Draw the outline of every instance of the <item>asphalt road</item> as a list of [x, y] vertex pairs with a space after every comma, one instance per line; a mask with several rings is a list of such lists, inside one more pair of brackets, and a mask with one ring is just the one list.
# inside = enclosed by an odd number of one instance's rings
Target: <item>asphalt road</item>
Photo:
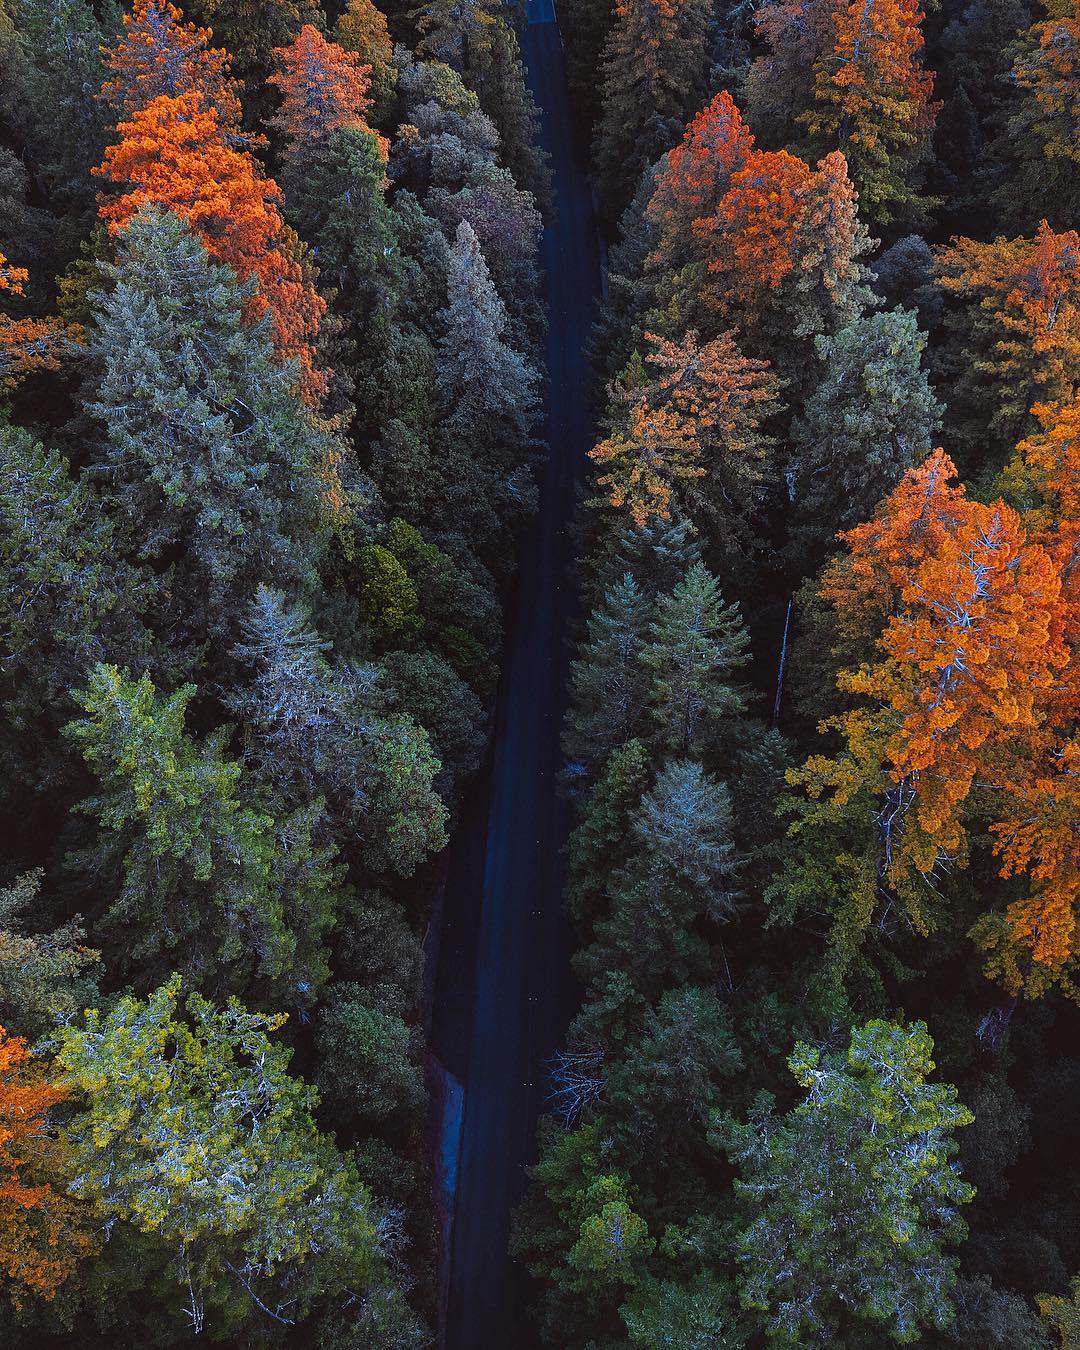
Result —
[[535, 1156], [535, 1124], [547, 1090], [545, 1063], [560, 1042], [569, 998], [568, 945], [561, 915], [562, 867], [560, 853], [568, 825], [566, 808], [555, 793], [568, 658], [565, 637], [570, 606], [568, 526], [591, 432], [583, 351], [599, 286], [599, 262], [589, 186], [574, 143], [562, 51], [551, 0], [530, 0], [523, 45], [533, 93], [543, 113], [543, 139], [555, 171], [556, 215], [542, 243], [549, 311], [547, 428], [550, 456], [542, 475], [539, 510], [523, 542], [498, 706], [493, 757], [452, 862], [446, 900], [447, 918], [436, 997], [435, 1051], [466, 1087], [449, 1277], [446, 1341], [449, 1350], [516, 1350], [531, 1343], [524, 1317], [525, 1281], [506, 1254], [512, 1210], [523, 1194], [526, 1166]]

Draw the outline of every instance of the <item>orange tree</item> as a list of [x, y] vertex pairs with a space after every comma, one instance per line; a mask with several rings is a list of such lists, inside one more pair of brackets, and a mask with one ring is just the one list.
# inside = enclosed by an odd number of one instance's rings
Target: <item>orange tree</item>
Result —
[[77, 1204], [55, 1187], [49, 1178], [56, 1174], [60, 1148], [48, 1129], [48, 1114], [66, 1095], [65, 1090], [47, 1081], [21, 1037], [11, 1036], [0, 1026], [0, 1271], [11, 1283], [16, 1303], [28, 1291], [50, 1299], [73, 1271], [79, 1258], [93, 1248], [89, 1236], [79, 1228]]
[[326, 376], [315, 368], [314, 344], [326, 305], [313, 286], [301, 262], [297, 237], [286, 226], [280, 213], [281, 189], [261, 172], [253, 155], [233, 144], [216, 108], [199, 92], [159, 96], [118, 125], [119, 142], [107, 149], [102, 167], [94, 171], [122, 189], [120, 195], [105, 200], [99, 211], [114, 232], [122, 228], [145, 203], [170, 209], [203, 240], [213, 260], [231, 265], [240, 280], [255, 283], [246, 303], [245, 316], [252, 322], [268, 312], [277, 355], [298, 362], [298, 391], [308, 402], [316, 402], [326, 388]]

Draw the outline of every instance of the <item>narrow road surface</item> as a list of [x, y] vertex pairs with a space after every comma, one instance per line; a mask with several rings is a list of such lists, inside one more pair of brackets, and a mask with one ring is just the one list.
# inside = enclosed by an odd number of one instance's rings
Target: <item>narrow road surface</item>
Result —
[[543, 141], [555, 168], [556, 218], [545, 232], [543, 251], [549, 310], [547, 432], [551, 454], [542, 476], [539, 511], [524, 541], [498, 708], [493, 762], [451, 866], [436, 1004], [435, 1050], [450, 1073], [464, 1083], [464, 1112], [449, 1276], [447, 1350], [516, 1350], [531, 1343], [524, 1317], [524, 1283], [507, 1254], [512, 1209], [523, 1195], [526, 1164], [533, 1159], [535, 1123], [546, 1091], [545, 1061], [557, 1046], [567, 1011], [568, 950], [561, 918], [561, 847], [566, 836], [566, 809], [555, 793], [567, 662], [565, 636], [570, 598], [568, 525], [574, 504], [574, 487], [591, 440], [584, 347], [599, 286], [599, 265], [589, 186], [574, 144], [561, 45], [551, 0], [528, 0], [528, 22], [523, 45], [533, 93], [543, 113]]

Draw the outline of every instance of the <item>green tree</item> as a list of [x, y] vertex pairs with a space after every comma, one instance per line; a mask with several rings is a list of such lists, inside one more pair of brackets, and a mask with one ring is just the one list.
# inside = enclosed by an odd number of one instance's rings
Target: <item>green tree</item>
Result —
[[937, 444], [943, 410], [932, 393], [921, 361], [926, 342], [913, 311], [898, 309], [862, 317], [832, 336], [820, 335], [815, 344], [823, 369], [822, 379], [793, 426], [790, 481], [796, 516], [792, 531], [798, 549], [816, 564], [835, 547], [835, 535], [868, 519], [877, 503]]
[[67, 460], [40, 445], [27, 431], [0, 423], [0, 645], [5, 655], [0, 667], [0, 699], [5, 727], [0, 739], [0, 795], [18, 794], [26, 811], [25, 793], [54, 793], [71, 774], [70, 757], [56, 739], [57, 728], [75, 711], [67, 691], [84, 679], [87, 668], [111, 652], [134, 664], [148, 660], [151, 644], [141, 617], [151, 608], [155, 582], [119, 557], [113, 525], [96, 490], [83, 478], [73, 478]]
[[736, 605], [724, 603], [717, 580], [698, 562], [669, 594], [658, 597], [641, 659], [650, 675], [649, 707], [657, 743], [669, 751], [700, 754], [726, 719], [742, 711], [745, 697], [731, 682], [732, 673], [747, 662], [749, 638]]
[[433, 785], [440, 767], [423, 728], [388, 708], [393, 695], [378, 666], [354, 664], [331, 666], [325, 657], [330, 645], [319, 638], [304, 607], [290, 605], [281, 593], [260, 586], [242, 624], [242, 640], [233, 655], [252, 671], [252, 680], [229, 698], [229, 706], [243, 717], [250, 734], [249, 753], [279, 798], [297, 808], [316, 798], [325, 799], [343, 838], [355, 834], [358, 824], [366, 869], [411, 873], [427, 854], [443, 846], [446, 811]]
[[335, 40], [345, 50], [357, 54], [363, 63], [371, 66], [371, 94], [373, 102], [373, 120], [380, 126], [391, 108], [396, 86], [396, 73], [393, 62], [394, 51], [385, 16], [372, 0], [350, 0], [338, 19], [335, 30]]
[[173, 976], [144, 1001], [124, 996], [107, 1013], [90, 1011], [81, 1025], [64, 1028], [58, 1035], [57, 1065], [79, 1109], [63, 1128], [63, 1139], [73, 1158], [70, 1189], [110, 1225], [119, 1220], [154, 1238], [172, 1254], [176, 1279], [187, 1289], [187, 1312], [197, 1332], [209, 1316], [216, 1335], [237, 1329], [246, 1319], [264, 1327], [269, 1317], [288, 1324], [304, 1317], [316, 1299], [361, 1292], [373, 1283], [378, 1259], [377, 1212], [352, 1167], [315, 1128], [315, 1091], [287, 1073], [290, 1051], [270, 1037], [285, 1018], [250, 1012], [235, 1000], [219, 1009], [192, 991], [184, 994], [180, 976]]
[[97, 777], [100, 790], [79, 808], [97, 818], [103, 830], [98, 846], [74, 861], [117, 878], [117, 891], [108, 908], [107, 923], [117, 945], [111, 959], [127, 970], [136, 962], [142, 976], [179, 956], [193, 984], [228, 991], [250, 987], [255, 981], [306, 1004], [327, 975], [323, 938], [334, 917], [338, 877], [327, 850], [313, 841], [323, 804], [317, 800], [278, 817], [270, 812], [264, 797], [248, 782], [240, 764], [224, 756], [225, 730], [197, 742], [184, 731], [185, 716], [196, 689], [187, 684], [169, 698], [159, 698], [148, 675], [132, 682], [111, 666], [97, 665], [86, 688], [74, 696], [86, 715], [65, 729]]
[[154, 627], [171, 647], [234, 639], [242, 608], [258, 583], [265, 582], [299, 595], [312, 591], [325, 535], [320, 473], [341, 457], [340, 447], [290, 392], [296, 372], [276, 362], [265, 322], [250, 328], [240, 317], [244, 293], [229, 268], [211, 264], [204, 247], [174, 215], [145, 210], [120, 235], [118, 264], [105, 269], [115, 285], [94, 297], [98, 312], [87, 345], [103, 366], [100, 386], [87, 408], [106, 430], [102, 464], [120, 544], [165, 579], [166, 606]]
[[943, 1328], [953, 1316], [950, 1298], [957, 1262], [946, 1252], [966, 1231], [958, 1211], [974, 1194], [949, 1158], [957, 1151], [952, 1133], [973, 1119], [950, 1085], [925, 1082], [933, 1067], [933, 1043], [923, 1022], [906, 1027], [873, 1020], [853, 1030], [847, 1054], [822, 1052], [800, 1042], [788, 1062], [806, 1098], [787, 1115], [776, 1117], [767, 1098], [760, 1101], [748, 1125], [733, 1127], [727, 1147], [742, 1176], [735, 1184], [751, 1219], [738, 1238], [744, 1304], [763, 1313], [769, 1342], [781, 1345], [832, 1344], [867, 1325], [901, 1344], [915, 1342], [925, 1328]]
[[374, 1005], [369, 992], [356, 984], [333, 985], [327, 1004], [321, 1014], [318, 1033], [320, 1064], [318, 1083], [330, 1105], [350, 1124], [358, 1117], [365, 1125], [377, 1125], [419, 1112], [425, 1101], [422, 1069], [417, 1065], [411, 1030], [396, 1013]]
[[603, 48], [601, 67], [602, 89], [601, 112], [594, 136], [593, 156], [598, 185], [617, 217], [632, 195], [642, 173], [676, 142], [688, 113], [703, 94], [707, 69], [709, 8], [699, 0], [615, 0], [614, 19]]
[[463, 220], [458, 226], [450, 257], [447, 304], [439, 317], [442, 333], [438, 343], [436, 382], [446, 423], [452, 433], [475, 443], [497, 462], [519, 457], [526, 446], [536, 414], [536, 373], [507, 342], [507, 312], [494, 286], [472, 225]]
[[563, 749], [571, 761], [570, 776], [594, 775], [603, 767], [609, 756], [639, 731], [649, 680], [641, 660], [651, 605], [629, 572], [607, 590], [600, 605], [588, 619], [587, 637], [571, 667], [570, 704], [563, 730]]

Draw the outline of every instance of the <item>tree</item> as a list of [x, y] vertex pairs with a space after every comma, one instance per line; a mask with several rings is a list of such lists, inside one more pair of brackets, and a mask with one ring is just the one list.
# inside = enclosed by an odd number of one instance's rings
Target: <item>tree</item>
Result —
[[11, 1036], [0, 1026], [0, 1274], [12, 1285], [11, 1294], [18, 1307], [28, 1292], [50, 1300], [73, 1273], [80, 1259], [94, 1250], [94, 1244], [84, 1228], [81, 1207], [62, 1192], [64, 1153], [48, 1123], [49, 1113], [69, 1095], [65, 1087], [48, 1081], [21, 1037]]
[[336, 41], [345, 51], [356, 54], [362, 64], [370, 66], [372, 109], [377, 122], [389, 109], [395, 90], [397, 78], [393, 63], [394, 49], [388, 30], [386, 17], [371, 0], [350, 0], [338, 19], [335, 31]]
[[[0, 312], [0, 392], [11, 391], [28, 375], [37, 370], [60, 370], [59, 352], [62, 342], [62, 330], [54, 321], [25, 317], [16, 317]], [[27, 269], [13, 266], [0, 250], [0, 298], [23, 297], [29, 277]]]
[[701, 754], [705, 747], [715, 744], [714, 738], [725, 718], [743, 710], [744, 696], [731, 684], [732, 673], [747, 662], [748, 637], [736, 605], [724, 603], [717, 581], [701, 563], [695, 564], [668, 595], [659, 596], [641, 659], [650, 675], [649, 706], [656, 743], [671, 752]]
[[704, 86], [708, 8], [697, 0], [615, 0], [614, 22], [603, 48], [601, 116], [595, 132], [593, 154], [599, 188], [618, 212], [628, 201], [642, 172], [677, 140], [683, 121]]
[[912, 311], [899, 309], [862, 317], [832, 336], [820, 335], [814, 343], [824, 371], [821, 380], [792, 429], [791, 491], [798, 518], [793, 530], [797, 544], [819, 560], [839, 531], [855, 527], [917, 462], [932, 450], [943, 411], [930, 389], [921, 361], [926, 342]]
[[236, 144], [253, 141], [240, 135], [242, 112], [238, 82], [231, 77], [228, 53], [212, 46], [213, 33], [185, 21], [181, 12], [168, 0], [137, 0], [131, 13], [124, 16], [122, 31], [114, 45], [103, 53], [108, 76], [100, 93], [122, 120], [129, 120], [159, 97], [198, 94], [215, 112], [220, 126]]
[[32, 800], [63, 794], [72, 770], [69, 753], [58, 742], [57, 729], [75, 711], [68, 691], [84, 679], [87, 668], [111, 652], [133, 662], [149, 660], [151, 641], [144, 625], [155, 589], [153, 582], [119, 556], [117, 533], [98, 495], [85, 478], [73, 479], [68, 463], [21, 428], [0, 425], [0, 643], [5, 654], [0, 684], [5, 730], [1, 743], [3, 795], [23, 820]]
[[198, 16], [215, 34], [231, 55], [237, 72], [247, 87], [249, 99], [260, 100], [260, 92], [273, 65], [273, 49], [291, 44], [305, 23], [321, 24], [321, 15], [318, 7], [307, 0], [215, 0], [198, 0]]
[[34, 1042], [49, 1033], [59, 1021], [69, 1020], [97, 998], [97, 977], [100, 973], [100, 953], [87, 945], [85, 930], [80, 915], [49, 932], [25, 932], [31, 909], [39, 906], [43, 869], [38, 868], [21, 876], [9, 887], [0, 889], [0, 1017]]
[[[316, 157], [339, 132], [347, 128], [371, 131], [365, 119], [370, 107], [370, 68], [363, 65], [359, 57], [324, 39], [316, 28], [306, 23], [290, 46], [275, 49], [274, 54], [278, 68], [268, 81], [278, 88], [282, 97], [281, 109], [272, 122], [283, 134], [290, 173], [303, 175], [311, 158]], [[379, 136], [378, 143], [385, 159], [388, 144]]]
[[973, 1120], [950, 1084], [928, 1084], [933, 1043], [923, 1022], [906, 1028], [878, 1020], [853, 1030], [847, 1055], [797, 1044], [788, 1065], [807, 1096], [784, 1117], [773, 1116], [768, 1098], [759, 1103], [748, 1125], [732, 1127], [727, 1148], [742, 1174], [735, 1184], [751, 1219], [738, 1238], [744, 1304], [763, 1313], [771, 1344], [835, 1343], [863, 1323], [901, 1343], [915, 1342], [925, 1327], [943, 1328], [953, 1315], [949, 1298], [957, 1264], [945, 1251], [966, 1233], [958, 1209], [974, 1195], [949, 1159], [956, 1151], [952, 1133]]
[[913, 168], [926, 153], [938, 106], [930, 102], [935, 77], [921, 67], [923, 13], [918, 0], [843, 0], [832, 7], [832, 47], [815, 64], [812, 102], [799, 119], [808, 133], [808, 153], [815, 155], [838, 149], [844, 154], [864, 212], [870, 221], [888, 223], [897, 215], [919, 214], [925, 208], [909, 182]]
[[415, 1062], [410, 1029], [398, 1015], [379, 1006], [361, 986], [350, 984], [333, 985], [329, 1001], [321, 1014], [318, 1037], [321, 1070], [318, 1081], [330, 1104], [351, 1124], [357, 1116], [366, 1124], [377, 1125], [422, 1110], [426, 1099], [422, 1071]]
[[1080, 92], [1080, 21], [1073, 7], [1048, 5], [1049, 16], [1031, 27], [1018, 45], [1010, 74], [1012, 100], [1006, 105], [1003, 131], [994, 148], [1004, 158], [1008, 170], [993, 199], [1003, 209], [1005, 225], [1024, 231], [1034, 228], [1045, 218], [1057, 229], [1080, 229], [1080, 193], [1077, 188], [1077, 170], [1080, 165], [1080, 143], [1074, 111]]
[[1060, 1339], [1061, 1350], [1071, 1350], [1080, 1340], [1080, 1277], [1074, 1277], [1070, 1283], [1070, 1296], [1039, 1295], [1037, 1302], [1042, 1320]]
[[[948, 485], [956, 470], [942, 451], [935, 451], [918, 469], [910, 471], [881, 507], [876, 519], [846, 534], [852, 560], [827, 569], [822, 590], [844, 622], [881, 623], [877, 660], [839, 674], [838, 687], [871, 701], [831, 722], [843, 732], [847, 749], [833, 761], [815, 755], [792, 781], [802, 781], [817, 806], [808, 815], [824, 824], [846, 806], [864, 812], [868, 792], [872, 805], [874, 865], [864, 871], [857, 924], [868, 925], [878, 897], [899, 894], [916, 929], [926, 932], [924, 880], [947, 858], [964, 860], [967, 846], [966, 814], [973, 791], [996, 790], [1023, 799], [1024, 786], [1047, 774], [1059, 748], [1055, 691], [1069, 665], [1061, 575], [1052, 552], [1027, 537], [1015, 512], [1001, 501], [985, 506]], [[1038, 906], [1011, 911], [1017, 939], [1047, 971], [1057, 971], [1065, 960], [1074, 919], [1067, 904], [1070, 867], [1066, 861], [1064, 896], [1055, 886], [1054, 849], [1047, 853], [1047, 908], [1037, 923]], [[1006, 876], [1043, 854], [1050, 841], [1026, 851], [1039, 832], [1017, 834], [1013, 864], [1005, 854]], [[977, 930], [987, 948], [1002, 945], [1001, 923]], [[996, 972], [1019, 984], [1014, 964], [995, 960]], [[1003, 796], [991, 814], [1011, 813]]]
[[428, 854], [445, 844], [446, 810], [432, 784], [440, 769], [424, 730], [405, 716], [389, 715], [390, 690], [385, 688], [379, 668], [352, 664], [332, 668], [323, 654], [330, 648], [311, 627], [309, 614], [301, 607], [289, 605], [283, 594], [260, 586], [245, 617], [242, 640], [233, 653], [253, 674], [228, 704], [243, 717], [250, 734], [249, 754], [282, 800], [298, 811], [314, 798], [326, 798], [334, 820], [347, 827], [344, 838], [354, 837], [359, 825], [366, 868], [410, 874]]
[[196, 691], [190, 684], [162, 700], [148, 676], [132, 682], [113, 667], [97, 665], [76, 701], [86, 714], [65, 729], [97, 777], [100, 791], [80, 808], [97, 817], [104, 832], [92, 860], [119, 882], [108, 912], [108, 924], [121, 944], [113, 959], [124, 965], [181, 957], [193, 985], [238, 990], [259, 981], [306, 1004], [327, 975], [323, 939], [334, 917], [339, 872], [331, 864], [332, 852], [313, 840], [324, 803], [310, 801], [289, 814], [275, 815], [264, 797], [247, 781], [240, 764], [224, 756], [225, 734], [218, 732], [197, 743], [184, 729], [187, 708]]
[[606, 591], [601, 604], [588, 618], [588, 635], [571, 667], [570, 702], [563, 733], [563, 749], [572, 762], [572, 773], [596, 773], [614, 752], [626, 743], [639, 729], [649, 680], [640, 660], [651, 606], [631, 575], [627, 574]]
[[257, 583], [266, 582], [303, 596], [315, 586], [315, 566], [325, 540], [325, 517], [332, 500], [344, 505], [338, 472], [339, 444], [293, 396], [291, 372], [275, 360], [265, 320], [251, 328], [243, 320], [244, 293], [228, 268], [213, 263], [202, 243], [173, 215], [145, 208], [118, 235], [118, 262], [104, 268], [113, 288], [95, 295], [96, 314], [87, 347], [102, 363], [101, 383], [88, 409], [107, 431], [104, 455], [117, 531], [133, 554], [159, 572], [168, 571], [176, 600], [163, 617], [164, 632], [179, 646], [215, 639], [219, 647], [234, 640], [241, 610]]
[[458, 436], [478, 444], [483, 458], [505, 465], [508, 456], [519, 458], [527, 442], [536, 411], [536, 373], [505, 339], [507, 328], [506, 310], [493, 285], [474, 230], [465, 220], [458, 225], [450, 257], [447, 304], [438, 317], [442, 332], [438, 344], [439, 359], [436, 369], [436, 382], [447, 427]]
[[252, 154], [230, 144], [229, 130], [202, 90], [178, 95], [159, 95], [118, 125], [119, 142], [107, 148], [102, 165], [93, 171], [122, 189], [120, 195], [104, 201], [99, 212], [116, 234], [147, 204], [175, 213], [204, 243], [212, 260], [230, 266], [242, 284], [253, 278], [256, 284], [244, 297], [244, 314], [249, 323], [269, 313], [276, 352], [280, 360], [296, 362], [297, 389], [308, 402], [316, 402], [325, 389], [325, 376], [316, 370], [313, 346], [325, 307], [299, 262], [295, 238], [290, 235], [279, 211], [280, 189], [262, 174]]
[[672, 491], [677, 483], [685, 482], [680, 494], [690, 514], [701, 507], [722, 547], [737, 551], [737, 540], [748, 542], [748, 519], [763, 496], [770, 439], [759, 430], [760, 423], [779, 411], [779, 381], [766, 362], [741, 355], [732, 330], [700, 346], [692, 329], [680, 342], [671, 342], [651, 333], [644, 335], [650, 347], [645, 357], [652, 379], [634, 364], [611, 390], [614, 434], [589, 452], [595, 461], [612, 467], [596, 481], [609, 489], [612, 507], [628, 507], [636, 525], [642, 526], [653, 512], [667, 519]]
[[252, 1315], [290, 1324], [306, 1315], [315, 1297], [371, 1285], [377, 1250], [376, 1212], [353, 1167], [315, 1127], [315, 1091], [287, 1073], [290, 1052], [270, 1037], [286, 1019], [248, 1011], [235, 999], [221, 1009], [189, 990], [175, 974], [143, 1001], [125, 995], [108, 1013], [88, 1012], [83, 1022], [60, 1032], [57, 1065], [77, 1111], [61, 1134], [72, 1157], [72, 1191], [106, 1221], [121, 1221], [157, 1239], [172, 1255], [176, 1279], [188, 1289], [190, 1319], [201, 1330], [207, 1302], [218, 1315], [218, 1333]]
[[951, 318], [962, 363], [951, 402], [957, 433], [965, 447], [984, 441], [989, 431], [990, 446], [1001, 458], [1032, 430], [1031, 412], [1035, 403], [1064, 403], [1072, 396], [1080, 342], [1080, 237], [1075, 230], [1057, 234], [1043, 220], [1034, 238], [998, 239], [988, 244], [961, 237], [937, 252], [939, 283], [963, 305]]

